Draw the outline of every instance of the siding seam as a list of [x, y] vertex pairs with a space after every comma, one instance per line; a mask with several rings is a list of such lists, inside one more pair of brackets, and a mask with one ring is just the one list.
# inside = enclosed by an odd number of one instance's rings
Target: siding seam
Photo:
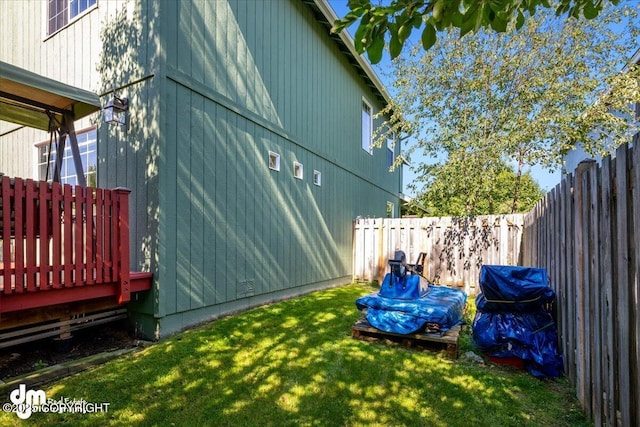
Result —
[[301, 148], [319, 158], [324, 160], [369, 184], [395, 197], [399, 197], [399, 195], [354, 172], [345, 166], [340, 164], [321, 153], [312, 151], [292, 137], [286, 130], [270, 122], [266, 119], [241, 106], [221, 93], [206, 86], [174, 67], [168, 65], [167, 70], [166, 77], [175, 83], [198, 94], [211, 101], [234, 113]]

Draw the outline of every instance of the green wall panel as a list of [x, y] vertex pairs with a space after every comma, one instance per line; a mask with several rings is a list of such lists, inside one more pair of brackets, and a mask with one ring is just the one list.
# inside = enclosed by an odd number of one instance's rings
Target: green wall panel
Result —
[[196, 81], [288, 132], [296, 140], [304, 139], [305, 147], [347, 167], [378, 185], [393, 191], [390, 184], [383, 150], [378, 150], [381, 155], [372, 157], [360, 148], [360, 104], [363, 96], [371, 102], [377, 111], [381, 106], [376, 102], [376, 97], [357, 74], [335, 42], [328, 37], [327, 28], [316, 21], [310, 9], [301, 1], [278, 0], [263, 2], [241, 1], [181, 2], [171, 5], [166, 15], [171, 27], [177, 26], [178, 38], [167, 38], [167, 63]]
[[[361, 103], [364, 96], [379, 110], [375, 97], [306, 6], [300, 1], [276, 0], [272, 1], [227, 1], [162, 2], [161, 17], [165, 58], [158, 84], [162, 93], [163, 124], [159, 154], [159, 180], [158, 305], [157, 318], [166, 318], [171, 330], [200, 313], [214, 313], [279, 296], [351, 276], [352, 265], [352, 220], [357, 216], [384, 216], [387, 199], [397, 204], [399, 171], [389, 175], [386, 169], [386, 150], [376, 150], [373, 156], [361, 149]], [[268, 151], [280, 154], [280, 172], [268, 169]], [[304, 164], [304, 179], [294, 178], [294, 160]], [[322, 185], [313, 185], [313, 170], [322, 172]]]

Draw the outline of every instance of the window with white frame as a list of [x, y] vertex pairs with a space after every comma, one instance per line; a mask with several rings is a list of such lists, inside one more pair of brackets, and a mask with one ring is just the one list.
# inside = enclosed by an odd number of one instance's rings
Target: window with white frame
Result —
[[313, 184], [317, 186], [321, 186], [321, 172], [317, 170], [314, 170], [313, 175]]
[[47, 34], [50, 35], [58, 31], [76, 19], [85, 12], [96, 6], [98, 0], [48, 0], [47, 29]]
[[395, 216], [395, 206], [393, 202], [387, 201], [386, 206], [386, 210], [387, 218], [394, 218]]
[[371, 155], [372, 153], [372, 145], [373, 123], [373, 110], [371, 104], [367, 100], [363, 98], [362, 101], [362, 148]]
[[280, 171], [280, 155], [277, 153], [270, 151], [269, 152], [269, 168], [272, 170], [276, 171]]
[[392, 137], [388, 137], [390, 138], [387, 138], [387, 168], [391, 168], [394, 162], [394, 142]]
[[[96, 179], [97, 163], [97, 132], [95, 127], [76, 134], [86, 182], [88, 187], [97, 187]], [[39, 157], [38, 162], [39, 179], [52, 181], [57, 154], [55, 141], [51, 145], [51, 152], [49, 155], [49, 144], [45, 143], [38, 146]], [[67, 136], [62, 162], [60, 174], [60, 182], [66, 184], [77, 185], [77, 179], [75, 165], [70, 142]]]
[[303, 179], [303, 166], [301, 163], [294, 161], [293, 166], [294, 173], [294, 177], [298, 179]]

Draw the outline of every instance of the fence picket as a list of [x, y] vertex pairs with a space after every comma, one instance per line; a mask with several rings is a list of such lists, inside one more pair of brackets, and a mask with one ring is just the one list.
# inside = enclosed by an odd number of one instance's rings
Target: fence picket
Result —
[[53, 227], [52, 238], [52, 242], [53, 260], [52, 265], [53, 269], [52, 276], [52, 288], [62, 288], [62, 270], [63, 272], [62, 255], [63, 250], [62, 241], [62, 225], [61, 223], [62, 213], [61, 209], [63, 200], [62, 187], [59, 183], [52, 183], [51, 192], [52, 190], [52, 215], [53, 219], [52, 223]]
[[576, 305], [575, 316], [576, 328], [575, 345], [570, 353], [574, 353], [573, 361], [576, 371], [576, 393], [581, 403], [583, 411], [587, 411], [586, 400], [586, 392], [585, 381], [586, 377], [585, 366], [585, 299], [584, 284], [588, 279], [585, 274], [585, 252], [588, 252], [585, 247], [589, 237], [585, 229], [585, 222], [587, 221], [586, 202], [584, 189], [585, 185], [584, 181], [587, 164], [581, 163], [576, 170], [575, 183], [576, 192], [575, 195], [575, 207], [576, 219], [574, 224], [576, 248], [574, 255], [575, 269], [576, 273], [572, 287], [575, 292], [575, 297]]
[[628, 209], [627, 198], [628, 190], [627, 163], [627, 147], [621, 146], [616, 152], [615, 168], [616, 170], [615, 189], [616, 199], [616, 231], [617, 251], [615, 260], [617, 277], [616, 282], [616, 329], [618, 361], [617, 380], [619, 395], [619, 403], [616, 409], [616, 415], [619, 425], [627, 426], [632, 425], [630, 418], [631, 392], [629, 385], [630, 361], [629, 357], [630, 345], [629, 288], [628, 284], [630, 279], [629, 270], [630, 263], [628, 243], [629, 235]]
[[27, 179], [25, 189], [26, 219], [26, 259], [25, 263], [27, 268], [27, 291], [36, 291], [36, 280], [37, 268], [36, 251], [37, 247], [36, 232], [35, 226], [37, 197], [36, 184], [33, 180]]
[[631, 299], [632, 318], [635, 319], [635, 325], [634, 332], [631, 336], [635, 338], [634, 343], [635, 347], [634, 358], [631, 363], [632, 371], [636, 375], [631, 375], [633, 395], [631, 400], [635, 403], [633, 406], [635, 410], [633, 422], [637, 425], [640, 421], [640, 338], [640, 297], [640, 223], [637, 222], [640, 217], [640, 150], [639, 146], [640, 142], [640, 134], [636, 134], [633, 141], [631, 158], [632, 170], [632, 202], [633, 214], [631, 215], [633, 234], [634, 261], [633, 263], [634, 271], [632, 283], [632, 301]]
[[[587, 353], [592, 387], [590, 406], [592, 410], [592, 417], [596, 425], [602, 425], [602, 407], [601, 403], [602, 389], [602, 369], [600, 357], [602, 345], [601, 338], [601, 293], [599, 283], [601, 282], [599, 261], [601, 255], [599, 249], [599, 222], [600, 192], [599, 171], [595, 164], [589, 169], [588, 184], [587, 188], [590, 193], [589, 235], [590, 247], [590, 277], [588, 294], [590, 295], [589, 314], [591, 328], [588, 332], [590, 343]], [[590, 382], [585, 379], [586, 384]]]
[[96, 283], [103, 283], [104, 259], [104, 248], [103, 244], [104, 240], [104, 191], [101, 189], [96, 189], [96, 206], [95, 210], [96, 234]]
[[94, 228], [94, 215], [95, 203], [94, 188], [87, 188], [86, 191], [85, 216], [84, 215], [86, 229], [85, 240], [85, 258], [86, 262], [85, 279], [86, 283], [90, 285], [95, 283], [95, 274], [96, 260], [94, 254], [95, 237]]
[[74, 247], [73, 242], [73, 233], [72, 190], [71, 186], [66, 183], [63, 187], [63, 236], [64, 244], [63, 249], [64, 263], [64, 277], [63, 281], [65, 287], [73, 286], [73, 267], [74, 263], [73, 258], [73, 251]]
[[[524, 215], [495, 215], [470, 218], [441, 218], [359, 219], [354, 222], [354, 278], [361, 280], [382, 280], [387, 267], [387, 261], [392, 258], [396, 248], [405, 251], [408, 261], [415, 262], [420, 252], [425, 252], [427, 256], [424, 275], [436, 283], [463, 288], [472, 296], [478, 292], [477, 282], [480, 266], [487, 263], [511, 265], [516, 265], [520, 258]], [[370, 224], [376, 224], [375, 228]]]
[[[11, 209], [7, 209], [5, 205], [11, 205], [12, 202], [10, 182], [8, 177], [2, 177], [2, 188], [1, 186], [3, 209], [2, 213], [3, 223], [3, 228], [2, 233], [3, 237], [3, 241], [9, 241], [11, 237]], [[8, 245], [3, 245], [3, 266], [4, 270], [3, 279], [3, 289], [5, 293], [11, 293], [12, 283], [11, 266], [9, 262], [11, 258], [11, 247]]]
[[615, 371], [614, 360], [616, 356], [614, 345], [614, 326], [613, 273], [613, 227], [614, 223], [612, 215], [614, 209], [612, 191], [612, 184], [613, 180], [611, 158], [606, 156], [601, 163], [601, 191], [600, 210], [601, 214], [599, 231], [600, 237], [601, 269], [602, 315], [602, 341], [601, 362], [603, 369], [602, 375], [603, 379], [602, 405], [603, 413], [603, 420], [602, 424], [611, 426], [615, 425], [615, 413], [614, 409], [616, 405], [615, 392]]
[[84, 268], [84, 254], [86, 245], [84, 239], [84, 217], [86, 209], [84, 193], [85, 193], [85, 187], [75, 187], [73, 202], [74, 204], [73, 232], [74, 238], [74, 261], [73, 265], [74, 275], [74, 285], [79, 283], [83, 284], [85, 280], [83, 276]]
[[[40, 240], [44, 239], [48, 239], [49, 233], [48, 225], [50, 216], [48, 203], [49, 197], [49, 189], [47, 183], [40, 182], [38, 186], [38, 210], [39, 236]], [[39, 287], [42, 289], [46, 289], [49, 283], [49, 267], [50, 263], [49, 256], [49, 246], [46, 244], [38, 245], [39, 249], [40, 260], [38, 272], [39, 276]]]
[[14, 250], [15, 255], [14, 260], [15, 269], [14, 280], [15, 289], [22, 291], [24, 288], [24, 276], [25, 272], [24, 255], [24, 241], [25, 237], [24, 222], [24, 184], [22, 179], [16, 177], [14, 188], [14, 207], [15, 213], [14, 218], [15, 222], [14, 233], [15, 233], [14, 240], [15, 245]]

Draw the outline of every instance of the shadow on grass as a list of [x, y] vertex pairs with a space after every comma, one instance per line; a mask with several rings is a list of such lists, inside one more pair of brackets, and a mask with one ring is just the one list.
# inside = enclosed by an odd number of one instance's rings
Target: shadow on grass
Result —
[[81, 414], [34, 414], [24, 425], [166, 425], [215, 426], [308, 425], [330, 426], [347, 425], [424, 425], [435, 426], [480, 425], [573, 425], [585, 423], [576, 400], [562, 381], [546, 382], [537, 380], [524, 373], [450, 360], [439, 354], [354, 340], [350, 335], [352, 323], [359, 317], [354, 300], [372, 289], [363, 285], [350, 285], [259, 308], [236, 316], [222, 319], [197, 329], [175, 336], [141, 352], [55, 384], [47, 392], [48, 397], [111, 403], [107, 413]]

